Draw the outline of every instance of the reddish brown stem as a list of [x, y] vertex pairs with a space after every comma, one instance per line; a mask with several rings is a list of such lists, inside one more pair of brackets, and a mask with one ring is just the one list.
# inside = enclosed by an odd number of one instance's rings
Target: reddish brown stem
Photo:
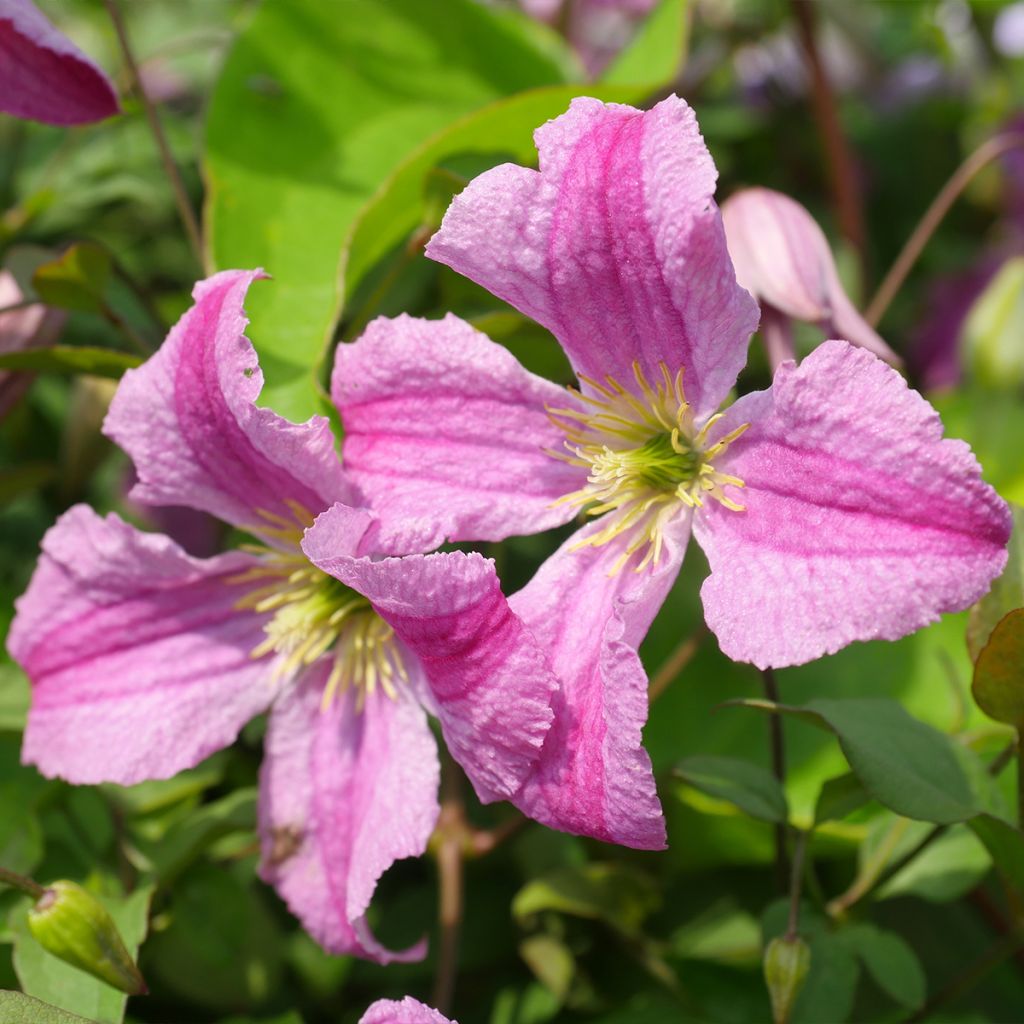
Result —
[[830, 185], [841, 231], [854, 248], [860, 260], [862, 279], [866, 279], [866, 238], [862, 198], [855, 165], [848, 142], [842, 130], [835, 98], [818, 48], [816, 30], [817, 15], [816, 4], [807, 0], [790, 0], [805, 57], [811, 88], [812, 107], [828, 170]]

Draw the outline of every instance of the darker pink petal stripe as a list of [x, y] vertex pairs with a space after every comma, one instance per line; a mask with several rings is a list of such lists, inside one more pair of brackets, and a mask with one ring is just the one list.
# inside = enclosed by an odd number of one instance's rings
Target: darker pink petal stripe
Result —
[[725, 432], [744, 421], [752, 424], [721, 461], [720, 469], [741, 478], [747, 484], [739, 496], [747, 511], [738, 514], [710, 501], [695, 518], [695, 534], [708, 556], [712, 573], [702, 589], [708, 622], [728, 656], [764, 667], [798, 664], [837, 650], [854, 640], [896, 639], [978, 600], [1005, 564], [1010, 518], [1007, 506], [981, 478], [977, 462], [964, 442], [944, 439], [938, 415], [900, 376], [868, 352], [835, 340], [820, 345], [797, 369], [791, 362], [779, 368], [772, 389], [740, 398], [716, 429]]
[[246, 555], [230, 554], [207, 560], [193, 559], [166, 538], [139, 533], [116, 517], [101, 518], [86, 506], [76, 506], [63, 516], [44, 538], [43, 553], [27, 592], [19, 600], [8, 640], [9, 650], [31, 679], [33, 691], [22, 756], [45, 774], [83, 783], [110, 781], [130, 784], [145, 779], [169, 777], [233, 741], [243, 724], [268, 706], [276, 693], [265, 661], [253, 661], [251, 651], [263, 639], [263, 618], [234, 608], [243, 591], [230, 580], [252, 562]]
[[188, 506], [206, 511], [248, 530], [268, 522], [259, 514], [266, 511], [295, 522], [294, 503], [302, 506], [312, 515], [353, 493], [342, 472], [327, 419], [313, 416], [306, 424], [294, 424], [255, 404], [263, 383], [254, 348], [244, 334], [247, 319], [242, 306], [248, 288], [263, 272], [225, 271], [195, 286], [193, 307], [179, 321], [160, 350], [143, 366], [124, 375], [103, 428], [132, 457], [140, 480], [131, 496], [148, 504]]
[[572, 546], [602, 525], [596, 522], [575, 535], [547, 560], [527, 587], [510, 598], [510, 604], [549, 655], [561, 685], [553, 706], [555, 719], [538, 762], [514, 802], [526, 814], [551, 827], [642, 849], [661, 849], [665, 843], [665, 827], [648, 756], [642, 745], [642, 729], [647, 717], [647, 678], [636, 651], [679, 571], [689, 529], [689, 518], [683, 515], [667, 530], [662, 561], [656, 569], [638, 575], [629, 568], [609, 576], [621, 550], [615, 545], [572, 551]]
[[476, 554], [451, 553], [373, 560], [345, 557], [339, 535], [348, 516], [340, 506], [323, 513], [307, 534], [302, 548], [316, 565], [366, 596], [416, 660], [426, 678], [430, 707], [438, 714], [449, 750], [466, 771], [482, 800], [490, 801], [515, 794], [535, 762], [552, 720], [551, 702], [557, 683], [533, 637], [509, 608], [491, 562]]
[[737, 285], [727, 251], [720, 215], [713, 201], [716, 173], [689, 106], [673, 96], [647, 112], [586, 98], [574, 100], [568, 112], [537, 130], [540, 172], [505, 164], [477, 178], [454, 201], [426, 253], [483, 285], [554, 332], [579, 373], [601, 380], [609, 373], [630, 383], [635, 359], [652, 380], [659, 375], [659, 362], [687, 372], [687, 396], [700, 413], [712, 412], [735, 382], [758, 318], [756, 303]]
[[261, 875], [276, 888], [310, 933], [330, 952], [362, 956], [381, 963], [422, 959], [426, 942], [396, 953], [379, 944], [364, 919], [379, 878], [397, 859], [423, 854], [438, 814], [439, 766], [435, 744], [422, 709], [410, 699], [391, 700], [378, 689], [358, 709], [353, 689], [339, 695], [326, 711], [320, 705], [329, 665], [317, 665], [275, 704], [269, 724], [260, 787]]

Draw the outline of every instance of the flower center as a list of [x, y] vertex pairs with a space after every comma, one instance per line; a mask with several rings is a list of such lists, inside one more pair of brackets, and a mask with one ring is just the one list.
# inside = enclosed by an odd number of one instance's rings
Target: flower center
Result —
[[288, 678], [330, 652], [333, 664], [324, 689], [321, 708], [327, 710], [335, 696], [353, 686], [358, 689], [358, 708], [379, 685], [389, 697], [396, 697], [396, 683], [407, 681], [407, 673], [391, 627], [377, 615], [366, 598], [310, 563], [300, 546], [304, 528], [312, 524], [313, 518], [306, 510], [295, 505], [296, 522], [263, 510], [259, 512], [272, 526], [259, 526], [259, 532], [274, 537], [283, 548], [271, 548], [261, 544], [242, 545], [242, 549], [258, 556], [261, 563], [229, 579], [231, 583], [263, 582], [238, 601], [235, 608], [274, 613], [264, 628], [266, 637], [250, 654], [257, 659], [273, 653], [278, 656], [272, 671], [273, 679]]
[[725, 493], [725, 486], [743, 487], [743, 480], [717, 471], [712, 461], [750, 426], [745, 423], [709, 447], [706, 435], [723, 414], [715, 414], [698, 430], [684, 392], [682, 368], [673, 378], [665, 363], [660, 364], [662, 379], [652, 386], [636, 361], [633, 369], [639, 394], [634, 394], [609, 375], [603, 383], [580, 376], [596, 393], [588, 396], [573, 388], [567, 389], [586, 409], [559, 408], [547, 410], [553, 422], [566, 432], [565, 452], [549, 451], [550, 455], [588, 470], [587, 485], [559, 499], [558, 504], [570, 504], [585, 508], [588, 515], [609, 514], [607, 525], [576, 545], [599, 547], [628, 532], [629, 540], [610, 574], [616, 574], [636, 551], [647, 548], [635, 571], [642, 571], [649, 563], [657, 565], [662, 551], [664, 529], [681, 505], [700, 508], [709, 496], [733, 512], [745, 510]]

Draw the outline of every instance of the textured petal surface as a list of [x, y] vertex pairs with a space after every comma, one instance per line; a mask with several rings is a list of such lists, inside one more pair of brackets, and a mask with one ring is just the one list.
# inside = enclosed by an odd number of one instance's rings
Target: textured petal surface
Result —
[[722, 213], [729, 249], [739, 283], [758, 299], [799, 320], [823, 324], [831, 335], [865, 348], [893, 364], [900, 360], [853, 306], [840, 282], [827, 238], [810, 213], [800, 204], [785, 194], [762, 188], [749, 188], [735, 193], [723, 204]]
[[541, 567], [534, 579], [509, 602], [549, 655], [562, 686], [554, 702], [555, 719], [535, 769], [514, 801], [523, 812], [552, 827], [642, 849], [659, 849], [665, 846], [665, 827], [648, 756], [642, 745], [642, 729], [647, 717], [647, 678], [636, 650], [678, 574], [689, 530], [688, 517], [682, 516], [666, 531], [665, 548], [659, 567], [638, 574], [628, 567], [612, 577], [608, 574], [622, 551], [618, 544], [569, 550], [601, 525], [599, 520], [573, 536]]
[[81, 124], [102, 119], [117, 113], [119, 105], [112, 83], [101, 70], [66, 37], [55, 28], [30, 0], [0, 0], [0, 109], [15, 116], [61, 125]]
[[712, 199], [717, 174], [690, 107], [672, 96], [647, 112], [586, 98], [575, 99], [567, 113], [536, 131], [540, 172], [505, 164], [478, 177], [453, 202], [440, 229], [427, 247], [427, 255], [468, 276], [552, 330], [578, 372], [600, 380], [610, 373], [624, 383], [633, 380], [632, 362], [637, 359], [651, 381], [659, 378], [658, 363], [664, 360], [673, 372], [681, 365], [686, 368], [687, 396], [700, 415], [715, 410], [728, 392], [744, 362], [749, 338], [758, 323], [756, 303], [736, 284], [719, 213]]
[[316, 665], [274, 705], [268, 728], [260, 789], [261, 876], [274, 885], [308, 931], [330, 952], [361, 956], [381, 963], [422, 959], [425, 941], [401, 952], [389, 951], [375, 939], [364, 918], [380, 876], [398, 859], [423, 854], [438, 815], [439, 767], [436, 748], [423, 711], [413, 700], [391, 700], [377, 689], [357, 711], [357, 692], [351, 688], [325, 710], [320, 706], [329, 665]]
[[359, 1024], [457, 1024], [437, 1011], [408, 996], [401, 1001], [379, 1000], [372, 1004], [360, 1020]]
[[57, 775], [78, 783], [116, 782], [124, 784], [171, 776], [232, 742], [243, 724], [267, 707], [276, 693], [265, 662], [254, 662], [249, 653], [263, 638], [262, 617], [234, 609], [242, 591], [228, 580], [252, 563], [247, 555], [231, 554], [208, 560], [193, 559], [165, 537], [140, 533], [113, 515], [103, 519], [86, 506], [75, 506], [45, 535], [41, 559], [26, 593], [19, 600], [7, 647], [32, 680], [32, 699], [22, 756], [48, 776]]
[[245, 336], [244, 298], [251, 283], [264, 275], [258, 271], [225, 271], [195, 285], [193, 306], [173, 328], [160, 350], [141, 367], [125, 374], [112, 404], [103, 430], [132, 456], [140, 480], [131, 497], [148, 504], [192, 506], [249, 529], [267, 523], [261, 511], [294, 520], [292, 501], [315, 515], [335, 501], [351, 499], [351, 489], [344, 480], [327, 418], [313, 417], [306, 424], [294, 425], [255, 403], [263, 384], [254, 348]]
[[942, 425], [937, 413], [892, 370], [868, 353], [835, 340], [822, 344], [798, 368], [789, 362], [778, 369], [772, 389], [743, 397], [717, 426], [723, 433], [746, 421], [752, 424], [715, 466], [746, 481], [738, 498], [747, 509], [739, 514], [710, 501], [695, 517], [695, 535], [707, 554], [712, 571], [702, 590], [707, 622], [727, 656], [763, 667], [799, 664], [837, 650], [854, 640], [899, 638], [937, 619], [940, 613], [962, 609], [982, 596], [1005, 563], [1010, 521], [1008, 507], [980, 477], [980, 468], [966, 443], [942, 439]]
[[343, 550], [350, 528], [348, 510], [338, 507], [322, 514], [305, 536], [304, 551], [317, 566], [366, 596], [410, 651], [416, 655], [425, 675], [431, 704], [440, 719], [447, 746], [466, 771], [482, 801], [510, 797], [520, 786], [536, 760], [552, 720], [551, 702], [557, 683], [534, 639], [510, 610], [490, 560], [460, 552], [375, 560], [346, 557]]
[[551, 508], [553, 501], [581, 486], [578, 470], [544, 453], [543, 448], [561, 448], [563, 432], [550, 422], [544, 407], [565, 405], [569, 398], [562, 389], [525, 371], [508, 351], [451, 314], [439, 322], [405, 317], [375, 320], [357, 343], [338, 346], [331, 392], [345, 424], [344, 460], [347, 471], [381, 519], [380, 549], [394, 554], [428, 550], [450, 540], [500, 540], [510, 535], [537, 532], [565, 522], [574, 514], [570, 507]]

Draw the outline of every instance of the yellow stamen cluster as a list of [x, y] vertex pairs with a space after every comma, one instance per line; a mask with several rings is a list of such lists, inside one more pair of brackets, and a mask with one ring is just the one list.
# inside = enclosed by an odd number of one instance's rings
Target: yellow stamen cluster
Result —
[[378, 686], [390, 697], [396, 697], [396, 685], [408, 677], [390, 626], [375, 613], [367, 599], [311, 564], [300, 548], [303, 531], [314, 519], [303, 507], [290, 503], [296, 520], [261, 510], [259, 514], [266, 522], [250, 528], [274, 542], [274, 548], [258, 544], [242, 545], [242, 549], [258, 556], [260, 564], [228, 579], [231, 584], [261, 583], [237, 602], [236, 608], [274, 614], [265, 627], [266, 638], [251, 652], [254, 659], [276, 653], [278, 657], [272, 671], [274, 680], [290, 677], [332, 650], [332, 667], [323, 692], [322, 707], [327, 710], [336, 695], [353, 686], [358, 689], [358, 708]]
[[634, 553], [647, 546], [647, 550], [636, 568], [637, 573], [660, 560], [664, 529], [681, 504], [698, 509], [709, 496], [734, 512], [745, 509], [726, 495], [724, 486], [743, 487], [742, 479], [716, 471], [712, 461], [748, 428], [746, 423], [706, 448], [708, 433], [723, 414], [712, 415], [698, 431], [683, 389], [683, 369], [673, 377], [665, 363], [660, 364], [662, 379], [651, 386], [638, 362], [633, 367], [638, 395], [608, 375], [603, 383], [581, 376], [594, 393], [584, 394], [574, 388], [567, 389], [584, 408], [549, 408], [550, 419], [566, 432], [565, 452], [551, 451], [552, 456], [589, 470], [586, 486], [561, 498], [558, 503], [586, 507], [587, 515], [610, 513], [607, 525], [577, 545], [599, 547], [628, 532], [633, 534], [611, 572], [618, 573]]

